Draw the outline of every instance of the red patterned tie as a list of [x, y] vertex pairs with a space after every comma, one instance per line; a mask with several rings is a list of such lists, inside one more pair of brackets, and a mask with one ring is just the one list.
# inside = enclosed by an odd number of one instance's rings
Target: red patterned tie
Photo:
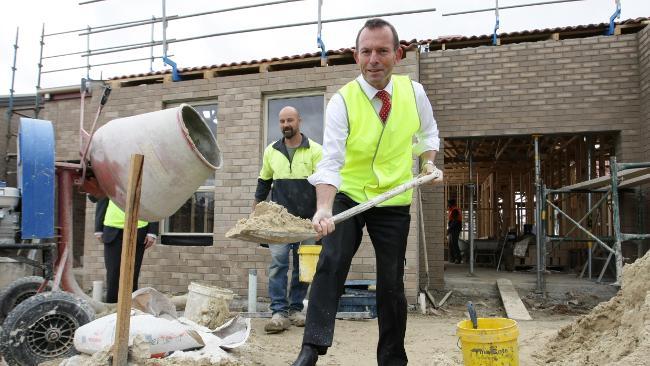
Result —
[[387, 119], [391, 109], [391, 99], [389, 94], [385, 90], [381, 90], [376, 93], [376, 97], [380, 99], [382, 102], [382, 106], [379, 113], [379, 117], [381, 118], [382, 122], [386, 122]]

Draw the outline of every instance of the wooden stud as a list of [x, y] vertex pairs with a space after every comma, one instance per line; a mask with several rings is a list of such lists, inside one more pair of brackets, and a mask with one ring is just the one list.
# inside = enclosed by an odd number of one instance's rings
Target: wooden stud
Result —
[[113, 352], [113, 365], [122, 366], [127, 366], [129, 332], [131, 308], [131, 296], [133, 289], [133, 281], [135, 262], [135, 256], [137, 241], [137, 225], [141, 192], [143, 162], [144, 156], [139, 154], [133, 154], [131, 158], [127, 190], [125, 213], [125, 224], [121, 255], [120, 276], [118, 295], [117, 313], [117, 317], [115, 329], [115, 340]]

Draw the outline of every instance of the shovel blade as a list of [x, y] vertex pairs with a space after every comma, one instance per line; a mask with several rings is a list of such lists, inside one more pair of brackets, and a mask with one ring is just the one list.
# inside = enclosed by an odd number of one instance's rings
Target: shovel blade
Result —
[[243, 230], [239, 232], [235, 232], [231, 231], [226, 234], [227, 237], [255, 243], [274, 244], [285, 244], [299, 242], [309, 239], [314, 239], [318, 235], [315, 231], [312, 233], [294, 233], [283, 231], [255, 230]]

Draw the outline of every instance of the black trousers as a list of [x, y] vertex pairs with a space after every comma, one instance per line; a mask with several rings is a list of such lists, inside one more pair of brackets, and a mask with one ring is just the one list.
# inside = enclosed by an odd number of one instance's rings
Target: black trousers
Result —
[[[377, 363], [382, 366], [396, 366], [406, 365], [408, 361], [404, 347], [404, 341], [407, 318], [407, 306], [403, 281], [405, 252], [410, 223], [409, 206], [395, 206], [391, 207], [376, 207], [336, 225], [335, 232], [323, 238], [323, 247], [311, 287], [303, 343], [315, 346], [323, 355], [332, 344], [336, 315], [339, 299], [344, 291], [344, 286], [353, 257], [359, 247], [363, 234], [362, 228], [366, 226], [375, 250], [377, 273], [377, 288], [376, 293], [378, 312], [379, 338], [377, 349]], [[356, 205], [349, 197], [339, 193], [335, 197], [333, 213], [337, 214]]]
[[459, 246], [459, 241], [460, 231], [451, 230], [449, 234], [449, 261], [452, 262], [456, 260], [460, 261], [462, 258], [461, 252]]
[[[119, 286], [120, 274], [121, 257], [123, 233], [123, 229], [112, 229], [119, 231], [114, 235], [110, 235], [114, 237], [112, 241], [104, 242], [104, 259], [106, 270], [106, 289], [107, 287], [106, 300], [107, 303], [117, 303]], [[137, 290], [140, 270], [145, 250], [145, 246], [144, 242], [146, 235], [146, 229], [138, 229], [133, 284], [133, 291]], [[103, 236], [106, 237], [106, 232]]]

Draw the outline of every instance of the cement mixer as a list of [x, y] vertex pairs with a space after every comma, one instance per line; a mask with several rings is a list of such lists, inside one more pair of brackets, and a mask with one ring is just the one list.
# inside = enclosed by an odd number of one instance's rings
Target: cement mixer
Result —
[[[140, 218], [149, 221], [157, 221], [173, 214], [221, 164], [221, 156], [216, 139], [199, 113], [188, 105], [111, 121], [95, 131], [96, 123], [108, 99], [110, 88], [103, 85], [103, 94], [91, 130], [87, 131], [80, 125], [80, 159], [79, 163], [55, 162], [55, 144], [53, 124], [49, 121], [21, 117], [18, 142], [18, 189], [0, 185], [0, 250], [18, 250], [31, 255], [16, 255], [11, 259], [40, 268], [44, 277], [28, 276], [19, 279], [0, 290], [0, 319], [4, 318], [0, 335], [0, 353], [9, 365], [32, 365], [75, 354], [73, 339], [76, 328], [95, 319], [95, 314], [107, 310], [107, 304], [95, 301], [84, 293], [74, 277], [72, 269], [73, 201], [74, 188], [99, 198], [107, 196], [124, 210], [130, 156], [135, 153], [144, 155]], [[82, 121], [88, 82], [82, 79], [81, 98]], [[42, 261], [35, 261], [34, 251], [42, 251]]]

